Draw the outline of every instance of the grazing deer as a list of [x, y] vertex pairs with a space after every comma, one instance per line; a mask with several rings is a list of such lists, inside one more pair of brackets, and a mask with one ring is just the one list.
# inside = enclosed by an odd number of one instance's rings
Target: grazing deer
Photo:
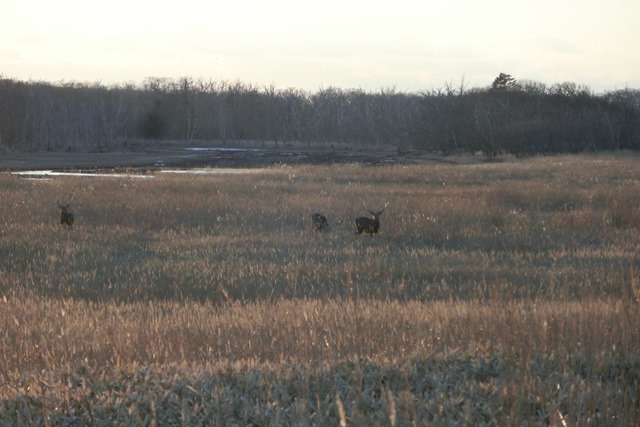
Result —
[[68, 228], [72, 228], [74, 221], [74, 217], [73, 213], [69, 211], [69, 207], [73, 202], [74, 198], [72, 197], [70, 201], [65, 205], [64, 205], [57, 201], [57, 204], [61, 210], [60, 219], [60, 223], [68, 227]]
[[371, 237], [379, 231], [380, 227], [380, 217], [384, 210], [391, 204], [388, 202], [386, 203], [384, 208], [377, 212], [370, 210], [367, 205], [363, 201], [363, 205], [368, 212], [373, 216], [373, 219], [366, 217], [358, 217], [355, 221], [357, 228], [356, 234], [361, 234], [362, 232], [369, 233]]
[[326, 217], [323, 215], [319, 213], [314, 213], [311, 217], [312, 226], [314, 230], [319, 231], [323, 231], [327, 229], [329, 225]]

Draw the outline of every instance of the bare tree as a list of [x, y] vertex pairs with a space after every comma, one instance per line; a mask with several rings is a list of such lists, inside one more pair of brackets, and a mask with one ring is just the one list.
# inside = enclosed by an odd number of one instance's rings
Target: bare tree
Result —
[[187, 142], [192, 141], [198, 128], [198, 117], [196, 105], [196, 100], [197, 92], [192, 79], [188, 77], [182, 77], [179, 82], [184, 113], [184, 128], [183, 139]]
[[104, 142], [107, 147], [113, 147], [117, 139], [120, 137], [129, 117], [127, 110], [127, 105], [124, 99], [124, 94], [122, 90], [111, 89], [103, 96], [100, 108], [100, 118], [102, 123], [104, 135]]

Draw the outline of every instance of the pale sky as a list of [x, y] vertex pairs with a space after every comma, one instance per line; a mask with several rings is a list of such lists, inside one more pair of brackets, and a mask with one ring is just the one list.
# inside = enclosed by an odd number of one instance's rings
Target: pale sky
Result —
[[140, 83], [147, 77], [185, 77], [223, 80], [313, 91], [331, 86], [375, 91], [384, 87], [411, 92], [443, 87], [446, 82], [458, 86], [463, 78], [468, 87], [487, 87], [501, 71], [520, 79], [553, 84], [568, 81], [589, 86], [594, 92], [640, 87], [640, 0], [540, 0], [536, 1], [504, 0], [397, 0], [393, 1], [327, 0], [315, 4], [299, 0], [231, 0], [227, 1], [187, 0], [167, 2], [160, 0], [112, 0], [102, 3], [83, 0], [4, 0], [0, 8], [0, 76], [22, 80], [67, 81], [114, 83]]

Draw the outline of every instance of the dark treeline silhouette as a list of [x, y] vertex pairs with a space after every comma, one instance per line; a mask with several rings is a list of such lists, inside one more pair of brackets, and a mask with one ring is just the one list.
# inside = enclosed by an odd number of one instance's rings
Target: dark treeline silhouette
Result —
[[571, 83], [548, 85], [531, 81], [517, 81], [509, 75], [501, 73], [489, 87], [467, 89], [463, 81], [457, 88], [451, 84], [419, 93], [406, 93], [387, 88], [372, 92], [355, 89], [323, 88], [313, 93], [296, 89], [277, 89], [273, 86], [257, 86], [246, 83], [185, 78], [149, 78], [139, 85], [131, 84], [107, 86], [101, 84], [29, 82], [0, 78], [0, 145], [14, 150], [95, 151], [120, 149], [131, 140], [214, 140], [225, 141], [244, 140], [285, 142], [300, 141], [310, 144], [322, 142], [344, 142], [356, 144], [389, 144], [401, 151], [412, 149], [437, 151], [445, 153], [480, 152], [490, 155], [509, 153], [520, 155], [625, 149], [640, 150], [640, 91], [631, 88], [594, 95], [587, 87]]

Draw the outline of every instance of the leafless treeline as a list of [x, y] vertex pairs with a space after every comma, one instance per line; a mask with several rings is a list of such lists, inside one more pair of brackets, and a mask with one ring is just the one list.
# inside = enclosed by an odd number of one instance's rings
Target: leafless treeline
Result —
[[505, 153], [527, 154], [626, 148], [640, 149], [640, 90], [628, 89], [596, 95], [587, 88], [570, 82], [549, 86], [535, 82], [516, 83], [514, 79], [499, 80], [502, 74], [490, 87], [467, 89], [463, 81], [458, 88], [450, 85], [420, 93], [408, 93], [387, 89], [371, 92], [355, 89], [323, 88], [313, 93], [297, 89], [279, 89], [236, 82], [183, 78], [178, 79], [148, 78], [141, 85], [131, 84], [107, 86], [101, 84], [28, 82], [0, 78], [0, 145], [22, 150], [111, 150], [131, 139], [232, 140], [328, 142], [370, 143], [391, 144], [402, 150], [413, 148], [446, 152], [480, 151], [490, 154]]
[[446, 152], [461, 151], [479, 151], [488, 154], [512, 153], [522, 155], [627, 149], [640, 149], [640, 90], [626, 89], [600, 94], [593, 94], [588, 87], [569, 82], [548, 86], [542, 83], [532, 81], [516, 82], [510, 75], [500, 74], [489, 88], [466, 90], [462, 84], [458, 89], [450, 85], [423, 96], [421, 123], [417, 124], [422, 146]]

